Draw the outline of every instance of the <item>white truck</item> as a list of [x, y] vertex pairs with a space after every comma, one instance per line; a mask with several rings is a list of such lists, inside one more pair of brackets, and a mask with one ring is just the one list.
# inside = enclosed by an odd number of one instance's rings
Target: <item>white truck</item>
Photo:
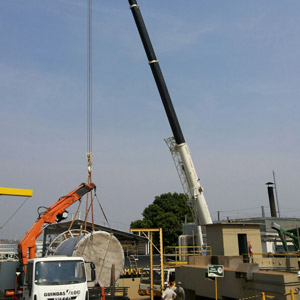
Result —
[[[150, 295], [151, 294], [150, 290], [150, 269], [148, 268], [144, 268], [141, 275], [138, 293], [142, 296]], [[161, 299], [162, 294], [163, 292], [161, 282], [161, 269], [159, 268], [153, 268], [153, 296], [156, 298]], [[168, 282], [171, 288], [176, 285], [175, 284], [175, 268], [165, 268], [164, 271], [164, 278], [166, 282]]]
[[88, 281], [95, 281], [95, 268], [93, 263], [90, 263], [91, 275], [88, 277], [84, 260], [79, 257], [59, 257], [53, 256], [48, 257], [29, 259], [27, 263], [23, 287], [23, 300], [89, 300]]

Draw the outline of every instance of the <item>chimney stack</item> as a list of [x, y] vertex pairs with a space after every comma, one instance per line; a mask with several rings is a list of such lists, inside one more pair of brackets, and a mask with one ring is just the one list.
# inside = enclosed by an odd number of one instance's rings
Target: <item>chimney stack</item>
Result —
[[268, 182], [266, 183], [267, 187], [269, 200], [271, 215], [271, 217], [277, 217], [275, 201], [274, 194], [274, 183], [270, 182]]

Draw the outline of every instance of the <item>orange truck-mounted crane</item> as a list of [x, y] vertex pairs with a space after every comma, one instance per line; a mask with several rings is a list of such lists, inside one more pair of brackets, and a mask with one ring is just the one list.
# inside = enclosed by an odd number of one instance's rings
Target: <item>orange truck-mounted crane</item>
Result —
[[[81, 201], [82, 196], [97, 188], [94, 183], [85, 184], [83, 183], [67, 195], [63, 196], [53, 205], [49, 207], [42, 213], [40, 213], [38, 218], [19, 243], [18, 247], [20, 263], [17, 274], [14, 290], [10, 289], [5, 289], [5, 295], [11, 297], [12, 300], [26, 299], [27, 300], [45, 300], [54, 299], [47, 296], [51, 295], [64, 295], [66, 296], [54, 298], [58, 300], [72, 299], [83, 300], [88, 299], [89, 290], [88, 289], [88, 278], [85, 265], [86, 263], [82, 257], [55, 257], [55, 256], [36, 258], [35, 248], [36, 240], [43, 231], [43, 225], [61, 221], [67, 218], [67, 208], [77, 201]], [[89, 281], [95, 281], [95, 266], [93, 262], [89, 262], [91, 272]], [[77, 295], [77, 297], [71, 297], [71, 295]], [[19, 284], [22, 288], [18, 288]]]
[[[39, 216], [39, 217], [33, 225], [28, 231], [18, 245], [18, 249], [21, 261], [23, 265], [27, 264], [28, 259], [35, 258], [35, 248], [36, 240], [42, 232], [42, 226], [46, 223], [54, 223], [55, 221], [59, 221], [66, 218], [64, 216], [65, 210], [75, 202], [80, 200], [83, 196], [92, 190], [96, 188], [94, 183], [87, 184], [83, 183], [78, 187], [68, 194], [62, 197], [53, 205], [47, 208], [47, 210]], [[28, 255], [28, 249], [29, 251], [29, 258]]]

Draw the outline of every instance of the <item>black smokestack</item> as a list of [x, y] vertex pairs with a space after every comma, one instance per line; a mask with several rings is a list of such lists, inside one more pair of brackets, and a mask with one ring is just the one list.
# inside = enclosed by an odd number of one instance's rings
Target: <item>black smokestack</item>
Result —
[[266, 183], [267, 187], [269, 200], [271, 215], [271, 217], [277, 217], [275, 201], [274, 194], [274, 190], [273, 185], [275, 184], [271, 182], [267, 182], [269, 183]]

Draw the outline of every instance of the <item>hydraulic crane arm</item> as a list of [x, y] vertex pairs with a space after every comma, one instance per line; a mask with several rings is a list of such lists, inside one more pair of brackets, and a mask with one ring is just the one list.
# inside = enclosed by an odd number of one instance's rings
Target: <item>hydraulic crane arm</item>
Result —
[[18, 245], [18, 249], [21, 261], [25, 265], [28, 259], [28, 249], [29, 251], [29, 258], [35, 258], [35, 248], [36, 240], [42, 232], [42, 227], [44, 223], [54, 223], [57, 217], [61, 214], [70, 206], [75, 202], [80, 200], [83, 196], [92, 190], [96, 188], [95, 183], [85, 184], [83, 183], [71, 192], [68, 194], [62, 197], [53, 205], [47, 208], [47, 210], [39, 216], [39, 217], [33, 225], [28, 231]]

